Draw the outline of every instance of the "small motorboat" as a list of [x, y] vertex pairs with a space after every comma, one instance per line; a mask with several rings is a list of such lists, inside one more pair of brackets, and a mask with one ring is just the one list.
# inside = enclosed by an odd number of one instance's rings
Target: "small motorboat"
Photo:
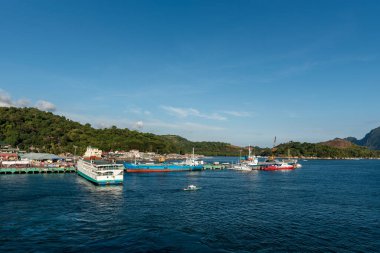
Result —
[[252, 167], [248, 166], [250, 165], [244, 164], [239, 164], [235, 165], [228, 169], [230, 169], [240, 171], [252, 171]]
[[183, 189], [186, 191], [193, 191], [201, 189], [201, 188], [194, 185], [190, 185], [185, 188]]

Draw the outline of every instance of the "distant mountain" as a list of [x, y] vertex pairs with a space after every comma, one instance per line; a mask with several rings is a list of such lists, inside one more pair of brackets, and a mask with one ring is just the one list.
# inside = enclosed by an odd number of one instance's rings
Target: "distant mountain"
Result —
[[367, 134], [365, 136], [363, 139], [359, 140], [353, 137], [348, 137], [344, 139], [358, 145], [368, 147], [369, 149], [376, 150], [380, 150], [380, 127], [379, 127], [372, 130]]
[[358, 140], [356, 139], [358, 138], [352, 137], [348, 137], [343, 139], [352, 143], [356, 144]]
[[337, 138], [335, 138], [335, 139], [324, 142], [319, 143], [319, 144], [328, 146], [338, 148], [349, 148], [355, 145], [354, 143], [345, 139]]

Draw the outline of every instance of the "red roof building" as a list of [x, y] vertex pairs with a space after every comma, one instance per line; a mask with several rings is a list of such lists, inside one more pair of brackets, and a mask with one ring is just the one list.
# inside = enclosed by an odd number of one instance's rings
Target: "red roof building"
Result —
[[14, 153], [0, 153], [0, 159], [4, 161], [14, 160], [18, 160], [18, 154]]

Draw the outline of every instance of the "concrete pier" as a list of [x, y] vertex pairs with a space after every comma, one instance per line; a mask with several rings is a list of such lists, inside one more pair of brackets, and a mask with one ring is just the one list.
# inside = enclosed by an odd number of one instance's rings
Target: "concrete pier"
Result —
[[76, 172], [76, 168], [74, 167], [27, 167], [19, 168], [13, 167], [6, 168], [8, 167], [0, 167], [0, 174], [31, 174], [50, 173], [71, 173]]

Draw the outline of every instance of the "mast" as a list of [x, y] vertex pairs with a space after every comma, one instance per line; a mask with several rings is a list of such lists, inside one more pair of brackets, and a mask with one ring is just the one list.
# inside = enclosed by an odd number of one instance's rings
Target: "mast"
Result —
[[276, 147], [275, 149], [276, 143], [276, 137], [275, 135], [274, 140], [272, 150], [271, 149], [272, 153], [271, 160], [274, 160], [274, 151], [276, 151]]

